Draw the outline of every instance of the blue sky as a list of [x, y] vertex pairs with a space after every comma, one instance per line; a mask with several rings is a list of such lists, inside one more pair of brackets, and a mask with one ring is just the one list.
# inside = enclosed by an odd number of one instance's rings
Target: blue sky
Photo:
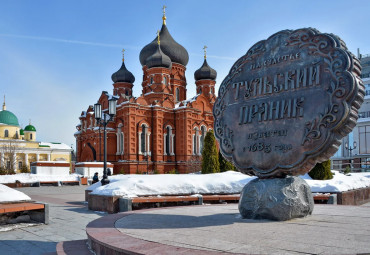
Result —
[[203, 46], [207, 45], [208, 64], [218, 72], [216, 89], [222, 81], [235, 61], [244, 54], [254, 43], [267, 38], [274, 33], [284, 29], [295, 29], [305, 27], [313, 27], [322, 32], [333, 33], [341, 37], [346, 43], [349, 50], [356, 54], [359, 47], [362, 54], [370, 54], [370, 1], [364, 0], [291, 1], [243, 0], [234, 1], [208, 0], [165, 1], [155, 0], [120, 1], [74, 0], [53, 1], [47, 0], [0, 0], [0, 93], [6, 95], [7, 109], [16, 114], [21, 125], [27, 125], [30, 118], [37, 131], [38, 140], [48, 142], [56, 141], [75, 145], [75, 140], [73, 134], [81, 112], [96, 102], [103, 90], [112, 92], [111, 74], [118, 70], [121, 64], [121, 49], [125, 48], [125, 66], [135, 75], [134, 96], [139, 96], [141, 92], [142, 71], [139, 59], [140, 49], [153, 40], [162, 23], [162, 6], [166, 5], [167, 26], [174, 39], [189, 51], [189, 62], [187, 66], [188, 98], [195, 95], [194, 72], [203, 64]]

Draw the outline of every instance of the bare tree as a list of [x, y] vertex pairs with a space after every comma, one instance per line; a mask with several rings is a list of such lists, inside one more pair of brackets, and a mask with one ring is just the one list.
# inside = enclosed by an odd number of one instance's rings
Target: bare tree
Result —
[[0, 143], [0, 152], [2, 156], [1, 157], [2, 162], [1, 163], [2, 168], [8, 173], [12, 173], [16, 172], [17, 167], [16, 166], [18, 160], [17, 151], [18, 153], [20, 152], [18, 148], [12, 140], [2, 140]]

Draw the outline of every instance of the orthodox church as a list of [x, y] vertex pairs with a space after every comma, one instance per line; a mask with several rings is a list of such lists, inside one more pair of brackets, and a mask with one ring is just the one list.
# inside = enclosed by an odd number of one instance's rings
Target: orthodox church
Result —
[[36, 127], [30, 124], [23, 129], [19, 124], [17, 116], [13, 112], [6, 110], [5, 97], [2, 109], [0, 112], [0, 168], [17, 171], [26, 167], [30, 170], [30, 163], [37, 161], [62, 161], [70, 164], [71, 160], [71, 153], [72, 149], [68, 145], [61, 143], [54, 143], [40, 142], [36, 140]]
[[[102, 106], [103, 112], [108, 110], [108, 99], [113, 97], [117, 99], [116, 117], [107, 125], [107, 161], [114, 164], [114, 173], [134, 174], [139, 173], [165, 173], [175, 170], [182, 174], [200, 170], [202, 149], [206, 132], [213, 129], [213, 121], [212, 108], [216, 98], [215, 93], [216, 71], [209, 66], [206, 59], [206, 50], [203, 64], [194, 74], [197, 95], [187, 100], [186, 66], [189, 60], [189, 56], [187, 50], [173, 39], [166, 25], [166, 17], [164, 11], [162, 27], [156, 38], [142, 49], [139, 57], [143, 72], [142, 89], [142, 96], [134, 97], [132, 93], [135, 77], [126, 67], [123, 58], [121, 67], [118, 71], [112, 74], [113, 88], [113, 94], [103, 91], [98, 101]], [[79, 117], [80, 121], [75, 134], [76, 140], [77, 162], [103, 161], [103, 133], [102, 128], [98, 126], [94, 116], [94, 110], [92, 104]]]

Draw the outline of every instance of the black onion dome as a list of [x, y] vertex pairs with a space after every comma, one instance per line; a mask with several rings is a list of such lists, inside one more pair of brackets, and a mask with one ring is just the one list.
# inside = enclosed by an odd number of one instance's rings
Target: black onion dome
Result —
[[129, 71], [127, 69], [125, 66], [124, 62], [122, 62], [121, 68], [116, 72], [112, 74], [111, 78], [114, 83], [119, 82], [121, 82], [134, 83], [135, 79], [134, 75]]
[[[173, 39], [168, 30], [165, 24], [163, 24], [160, 33], [159, 32], [160, 37], [161, 49], [165, 55], [167, 55], [171, 60], [173, 62], [181, 64], [185, 66], [187, 65], [189, 58], [188, 52], [183, 46], [179, 44]], [[143, 48], [140, 53], [140, 61], [143, 67], [144, 66], [148, 57], [154, 54], [157, 49], [157, 36], [154, 40]]]
[[149, 56], [146, 60], [145, 63], [148, 68], [156, 67], [160, 67], [171, 68], [172, 64], [171, 60], [167, 55], [162, 52], [161, 47], [161, 46], [157, 44], [157, 48], [153, 55]]
[[195, 71], [194, 75], [195, 81], [202, 80], [206, 79], [215, 80], [217, 76], [217, 72], [209, 66], [206, 60], [205, 58], [203, 64], [199, 69]]

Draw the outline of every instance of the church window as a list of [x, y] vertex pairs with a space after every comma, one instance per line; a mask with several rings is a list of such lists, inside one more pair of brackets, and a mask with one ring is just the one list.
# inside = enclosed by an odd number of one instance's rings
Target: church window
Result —
[[204, 126], [202, 126], [201, 129], [200, 145], [200, 152], [201, 154], [204, 146], [204, 141], [206, 133], [206, 127]]
[[150, 79], [150, 84], [153, 84], [154, 82], [154, 80], [152, 76]]
[[19, 139], [19, 135], [17, 130], [16, 132], [15, 137], [17, 139]]
[[195, 134], [193, 136], [193, 154], [196, 155], [199, 153], [199, 139], [198, 128], [195, 128]]
[[33, 138], [33, 134], [30, 134], [30, 140], [34, 139]]
[[9, 137], [9, 132], [10, 131], [6, 130], [4, 132], [4, 137]]
[[125, 95], [128, 96], [129, 95], [129, 91], [127, 90], [125, 90]]
[[180, 92], [179, 88], [176, 88], [176, 101], [179, 102], [180, 100]]
[[173, 141], [172, 128], [169, 126], [167, 126], [166, 130], [167, 134], [165, 134], [165, 154], [168, 155], [173, 155]]
[[163, 82], [166, 86], [167, 84], [167, 77], [164, 77]]
[[123, 155], [124, 153], [124, 135], [122, 131], [122, 125], [121, 123], [117, 129], [117, 153], [115, 154], [119, 155]]
[[6, 169], [10, 170], [8, 169], [11, 169], [11, 162], [9, 161], [7, 161], [6, 168]]
[[143, 125], [142, 123], [142, 127], [141, 138], [140, 136], [141, 140], [141, 144], [140, 147], [141, 147], [140, 149], [141, 153], [144, 153], [142, 154], [146, 153], [147, 149], [146, 151], [146, 140], [147, 132], [147, 128], [144, 123]]
[[120, 140], [120, 151], [122, 155], [124, 151], [124, 136], [122, 132], [120, 134], [120, 138], [119, 136]]
[[202, 89], [200, 87], [199, 89], [199, 94], [203, 93], [202, 92]]
[[19, 161], [18, 164], [18, 169], [20, 169], [21, 171], [22, 167], [22, 161]]

